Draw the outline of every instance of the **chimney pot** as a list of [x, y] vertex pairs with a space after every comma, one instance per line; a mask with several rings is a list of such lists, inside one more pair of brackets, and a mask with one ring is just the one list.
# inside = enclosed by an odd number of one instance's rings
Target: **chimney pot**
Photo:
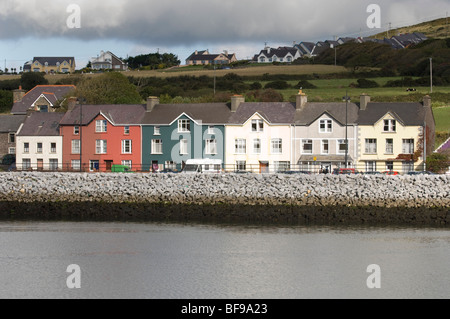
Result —
[[307, 95], [300, 90], [296, 97], [296, 110], [300, 110], [304, 108], [306, 106], [307, 102]]
[[160, 103], [160, 99], [157, 97], [148, 97], [147, 101], [147, 105], [146, 110], [147, 112], [151, 112], [154, 108], [156, 105]]
[[428, 107], [431, 108], [431, 97], [428, 95], [426, 95], [423, 100], [423, 105], [424, 107]]
[[241, 95], [235, 95], [231, 97], [231, 112], [236, 112], [240, 105], [240, 104], [245, 102], [245, 97]]
[[365, 93], [362, 93], [360, 97], [360, 110], [366, 110], [367, 106], [371, 99], [369, 95]]

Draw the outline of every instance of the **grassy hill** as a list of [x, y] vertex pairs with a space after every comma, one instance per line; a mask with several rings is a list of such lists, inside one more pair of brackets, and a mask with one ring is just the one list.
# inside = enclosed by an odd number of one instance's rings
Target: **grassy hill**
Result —
[[[402, 27], [390, 30], [389, 33], [389, 38], [394, 35], [411, 33], [418, 32], [422, 33], [429, 38], [446, 38], [450, 36], [450, 17], [447, 21], [447, 18], [438, 19], [421, 23], [415, 25]], [[388, 37], [387, 30], [383, 32], [370, 37], [380, 39]]]

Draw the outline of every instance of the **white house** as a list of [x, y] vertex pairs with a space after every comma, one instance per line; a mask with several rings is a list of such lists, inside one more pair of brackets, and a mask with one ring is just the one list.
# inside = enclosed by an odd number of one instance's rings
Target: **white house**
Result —
[[123, 61], [115, 55], [109, 51], [105, 52], [101, 50], [100, 55], [99, 55], [95, 58], [91, 58], [92, 69], [97, 70], [107, 70], [126, 71], [128, 68], [128, 64]]
[[63, 137], [59, 134], [59, 124], [65, 113], [32, 113], [21, 126], [18, 131], [16, 137], [16, 166], [18, 170], [57, 170], [62, 169], [62, 158], [63, 152], [62, 141]]

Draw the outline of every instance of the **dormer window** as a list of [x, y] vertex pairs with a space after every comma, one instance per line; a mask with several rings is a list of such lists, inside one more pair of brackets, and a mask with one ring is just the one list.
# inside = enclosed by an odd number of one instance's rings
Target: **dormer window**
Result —
[[319, 127], [320, 134], [321, 133], [331, 133], [332, 131], [332, 121], [330, 120], [320, 120]]
[[396, 121], [391, 119], [387, 120], [384, 120], [384, 132], [396, 132]]
[[263, 132], [264, 128], [264, 121], [262, 120], [252, 120], [252, 132]]

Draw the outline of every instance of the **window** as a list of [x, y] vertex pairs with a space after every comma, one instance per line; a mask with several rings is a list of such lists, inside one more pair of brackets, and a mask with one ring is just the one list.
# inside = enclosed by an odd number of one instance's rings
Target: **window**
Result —
[[57, 148], [56, 143], [51, 143], [51, 151], [50, 149], [51, 153], [56, 153], [57, 152]]
[[24, 153], [29, 153], [29, 143], [24, 143]]
[[254, 139], [253, 142], [253, 153], [256, 154], [261, 154], [261, 140], [259, 139]]
[[332, 131], [332, 121], [330, 120], [320, 120], [319, 129], [320, 133], [331, 133]]
[[312, 154], [313, 150], [313, 144], [312, 140], [302, 140], [302, 153], [307, 154]]
[[173, 161], [166, 161], [165, 164], [165, 169], [176, 170], [177, 168], [177, 163]]
[[130, 133], [130, 127], [129, 126], [125, 126], [124, 129], [124, 135], [129, 135]]
[[98, 133], [102, 133], [107, 132], [107, 121], [105, 120], [97, 120], [96, 123], [96, 132]]
[[31, 159], [23, 159], [22, 162], [22, 169], [27, 170], [25, 169], [30, 169], [31, 167]]
[[158, 139], [154, 139], [153, 141], [152, 139], [151, 152], [153, 154], [162, 154], [162, 140]]
[[214, 139], [210, 139], [212, 140], [206, 140], [206, 147], [205, 154], [212, 155], [217, 154], [217, 141]]
[[393, 139], [386, 139], [386, 148], [385, 150], [386, 154], [393, 154]]
[[410, 161], [406, 162], [404, 162], [402, 163], [402, 167], [403, 173], [407, 173], [413, 171], [414, 171], [414, 162]]
[[246, 161], [236, 161], [236, 169], [239, 170], [246, 170]]
[[414, 152], [414, 139], [403, 139], [402, 142], [402, 153], [405, 154], [413, 154]]
[[96, 140], [96, 154], [106, 154], [107, 152], [107, 141], [105, 140]]
[[154, 135], [158, 136], [161, 135], [160, 131], [160, 127], [159, 126], [155, 126], [154, 129]]
[[98, 171], [99, 169], [99, 161], [97, 160], [90, 160], [90, 167], [89, 165], [90, 171]]
[[370, 154], [376, 154], [377, 152], [377, 140], [375, 139], [365, 139], [365, 153]]
[[122, 154], [131, 154], [132, 152], [132, 140], [122, 140]]
[[49, 169], [52, 170], [58, 170], [58, 159], [50, 159], [49, 162], [50, 162], [49, 165], [50, 163]]
[[395, 132], [396, 130], [396, 121], [391, 119], [387, 120], [384, 120], [384, 132]]
[[374, 161], [366, 161], [365, 164], [365, 168], [366, 172], [372, 172], [376, 171], [376, 162]]
[[71, 166], [72, 170], [80, 170], [81, 166], [80, 164], [80, 160], [72, 160], [71, 162]]
[[178, 132], [181, 133], [189, 133], [190, 131], [190, 120], [179, 120], [178, 123]]
[[345, 154], [345, 153], [347, 149], [347, 144], [345, 139], [340, 139], [342, 140], [338, 140], [338, 151], [337, 149], [338, 154]]
[[43, 144], [41, 143], [37, 143], [37, 151], [35, 152], [40, 153], [44, 152], [43, 151]]
[[329, 154], [329, 141], [327, 140], [322, 140], [321, 145], [321, 154]]
[[72, 140], [72, 154], [80, 154], [80, 140]]
[[290, 162], [286, 161], [275, 161], [274, 164], [274, 168], [275, 172], [284, 172], [289, 170], [290, 168]]
[[80, 127], [78, 126], [74, 126], [74, 135], [79, 135], [80, 131]]
[[393, 168], [394, 166], [392, 161], [387, 161], [386, 164], [386, 170], [393, 170]]
[[280, 138], [276, 138], [271, 140], [271, 153], [274, 154], [282, 154], [282, 139]]
[[8, 154], [16, 154], [16, 148], [14, 147], [10, 147], [8, 150]]
[[15, 143], [15, 133], [9, 133], [8, 136], [8, 143]]
[[184, 155], [188, 154], [188, 140], [184, 139], [183, 139], [181, 140], [180, 141], [180, 155]]
[[208, 126], [208, 134], [213, 135], [211, 134], [216, 134], [214, 133], [215, 131], [215, 127], [213, 126]]
[[252, 132], [263, 132], [264, 126], [264, 124], [263, 120], [252, 120]]
[[246, 140], [244, 139], [235, 139], [235, 153], [238, 154], [246, 154]]
[[126, 166], [130, 169], [132, 169], [132, 161], [130, 160], [122, 160], [121, 163], [123, 166]]

